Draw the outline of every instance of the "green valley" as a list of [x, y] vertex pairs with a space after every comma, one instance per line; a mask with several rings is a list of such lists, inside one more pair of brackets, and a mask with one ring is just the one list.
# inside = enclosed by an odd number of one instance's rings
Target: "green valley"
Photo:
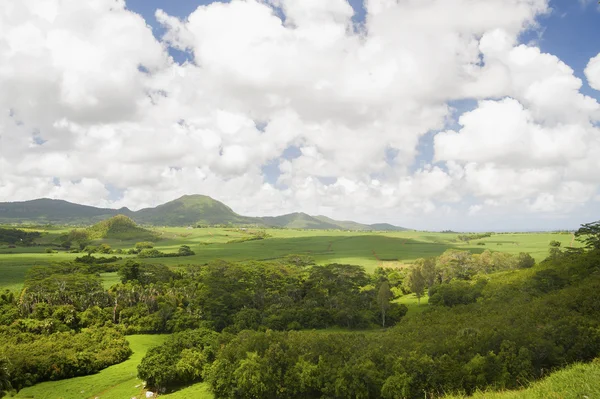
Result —
[[225, 207], [200, 206], [197, 201], [167, 211], [196, 218], [208, 209], [216, 216], [195, 227], [140, 225], [132, 216], [115, 215], [90, 225], [4, 225], [0, 230], [0, 336], [0, 366], [6, 375], [0, 386], [7, 394], [28, 399], [145, 397], [147, 390], [169, 398], [300, 398], [304, 397], [373, 398], [467, 397], [570, 397], [572, 391], [592, 398], [598, 387], [593, 381], [597, 363], [589, 363], [600, 356], [599, 273], [597, 224], [586, 225], [579, 232], [512, 233], [477, 233], [362, 230], [350, 221], [339, 229], [328, 219], [298, 214], [282, 220], [284, 225], [314, 225], [315, 229], [211, 225], [231, 210]]

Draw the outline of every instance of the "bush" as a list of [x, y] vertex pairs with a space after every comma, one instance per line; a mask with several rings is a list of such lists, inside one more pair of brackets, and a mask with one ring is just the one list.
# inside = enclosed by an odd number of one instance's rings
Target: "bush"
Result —
[[168, 387], [179, 386], [201, 381], [203, 369], [213, 361], [217, 347], [218, 334], [208, 329], [199, 329], [173, 334], [163, 345], [151, 348], [138, 366], [138, 377], [146, 381], [147, 386], [160, 390]]
[[135, 248], [139, 250], [147, 249], [151, 249], [154, 248], [154, 243], [148, 241], [144, 241], [142, 242], [138, 242], [135, 244]]
[[[4, 332], [0, 334], [0, 350], [8, 360], [8, 369], [11, 385], [18, 390], [42, 381], [56, 380], [91, 374], [109, 366], [123, 361], [129, 357], [131, 351], [124, 336], [113, 329], [105, 328], [98, 328], [93, 330], [84, 330], [80, 333], [64, 332], [42, 335], [27, 333]], [[69, 313], [66, 307], [64, 313]]]

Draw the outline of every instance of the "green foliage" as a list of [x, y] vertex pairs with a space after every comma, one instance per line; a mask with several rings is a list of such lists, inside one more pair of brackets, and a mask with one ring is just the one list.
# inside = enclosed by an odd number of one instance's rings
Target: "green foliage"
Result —
[[6, 392], [12, 389], [11, 379], [11, 375], [9, 370], [10, 364], [8, 359], [0, 357], [0, 397], [3, 397]]
[[16, 333], [5, 330], [0, 331], [0, 351], [8, 361], [7, 367], [11, 385], [17, 390], [40, 381], [55, 380], [90, 374], [98, 371], [108, 366], [125, 360], [131, 353], [126, 340], [122, 335], [114, 330], [105, 328], [90, 330], [84, 330], [79, 333], [69, 332], [62, 332], [46, 335], [41, 335], [29, 333]]
[[[43, 382], [19, 391], [16, 397], [21, 398], [52, 399], [60, 398], [65, 399], [99, 398], [106, 399], [119, 399], [135, 397], [140, 398], [145, 397], [143, 388], [142, 381], [136, 378], [137, 372], [136, 368], [148, 349], [161, 344], [167, 337], [163, 335], [133, 335], [126, 338], [133, 353], [127, 360], [104, 369], [94, 374], [71, 379]], [[198, 396], [183, 396], [183, 398], [198, 398]], [[213, 399], [210, 395], [204, 399]]]
[[111, 257], [94, 257], [89, 254], [79, 257], [77, 257], [73, 260], [76, 262], [84, 263], [89, 265], [113, 263], [123, 259], [120, 257], [113, 256]]
[[119, 275], [123, 284], [132, 281], [137, 282], [144, 286], [151, 284], [155, 284], [160, 282], [167, 283], [180, 277], [180, 276], [172, 271], [164, 265], [156, 264], [141, 264], [138, 262], [132, 260], [128, 260], [119, 270]]
[[79, 265], [65, 263], [52, 266], [40, 266], [30, 269], [26, 275], [25, 286], [19, 301], [21, 313], [31, 314], [37, 305], [43, 303], [54, 306], [61, 305], [73, 305], [79, 312], [91, 306], [106, 306], [110, 300], [103, 288], [99, 276], [93, 274], [85, 273], [86, 269]]
[[154, 243], [152, 242], [147, 241], [143, 241], [141, 242], [137, 242], [135, 245], [135, 249], [141, 250], [145, 249], [149, 249], [154, 248]]
[[144, 249], [139, 252], [138, 255], [139, 258], [158, 258], [177, 257], [192, 256], [196, 253], [192, 251], [190, 247], [186, 245], [179, 246], [178, 253], [164, 253], [154, 248], [150, 249]]
[[41, 233], [37, 232], [28, 232], [18, 229], [11, 228], [11, 229], [4, 228], [0, 228], [0, 243], [13, 244], [27, 245], [31, 245], [35, 239], [41, 237]]
[[138, 376], [145, 381], [150, 388], [160, 390], [177, 386], [188, 385], [202, 380], [202, 375], [204, 368], [214, 361], [214, 357], [217, 350], [218, 334], [213, 331], [205, 329], [192, 330], [172, 335], [163, 345], [150, 349], [138, 367]]
[[491, 237], [493, 233], [479, 233], [477, 234], [467, 234], [459, 235], [458, 234], [457, 239], [461, 241], [468, 241]]
[[584, 243], [588, 249], [600, 250], [600, 221], [595, 222], [581, 225], [580, 229], [575, 233], [576, 238]]
[[[333, 252], [343, 245], [357, 252], [367, 248], [372, 258], [374, 246], [385, 242], [402, 252], [402, 240], [383, 236], [346, 237], [341, 233], [320, 240], [305, 233], [283, 231], [282, 235], [306, 234], [299, 238], [229, 245], [232, 253], [243, 247], [264, 251], [273, 242], [289, 252], [292, 242], [315, 248], [310, 254], [283, 258], [281, 253], [265, 254], [272, 262], [214, 263], [171, 270], [166, 266], [127, 265], [122, 270], [123, 284], [113, 284], [108, 293], [96, 285], [102, 264], [65, 264], [31, 269], [25, 289], [20, 295], [0, 294], [0, 322], [10, 335], [53, 336], [57, 334], [77, 334], [81, 329], [116, 328], [127, 333], [183, 331], [210, 327], [222, 332], [208, 354], [189, 346], [162, 352], [175, 366], [164, 367], [164, 361], [147, 361], [148, 371], [172, 388], [206, 378], [219, 397], [414, 397], [451, 392], [468, 392], [493, 388], [506, 389], [525, 384], [548, 370], [578, 360], [589, 360], [599, 352], [597, 293], [600, 289], [597, 251], [558, 250], [554, 256], [536, 267], [525, 254], [512, 255], [488, 251], [475, 255], [465, 251], [448, 252], [439, 258], [425, 258], [415, 261], [426, 287], [435, 287], [431, 295], [442, 298], [385, 331], [331, 333], [305, 330], [324, 327], [365, 329], [394, 324], [405, 314], [407, 308], [394, 302], [411, 270], [382, 268], [370, 276], [360, 267], [341, 264], [314, 266], [313, 255], [323, 263], [323, 256], [340, 257]], [[237, 232], [214, 230], [214, 243], [224, 243]], [[202, 259], [213, 257], [216, 244], [201, 253]], [[413, 245], [431, 248], [430, 244], [405, 241], [408, 252]], [[401, 258], [378, 250], [383, 259]], [[183, 242], [174, 240], [163, 247], [175, 248]], [[436, 255], [443, 245], [429, 251]], [[542, 238], [544, 248], [549, 240]]]
[[429, 288], [429, 304], [434, 305], [446, 306], [450, 307], [458, 305], [464, 305], [476, 302], [477, 299], [482, 296], [482, 292], [487, 282], [486, 280], [478, 280], [475, 284], [465, 281], [457, 280], [444, 284], [435, 285]]
[[[562, 370], [553, 373], [543, 380], [535, 383], [525, 389], [520, 390], [496, 392], [486, 391], [480, 391], [467, 398], [474, 399], [537, 399], [560, 398], [568, 399], [593, 398], [600, 397], [600, 385], [597, 383], [600, 379], [600, 360], [595, 360], [594, 362], [587, 364], [580, 363], [569, 366]], [[446, 399], [467, 399], [465, 395], [447, 397]]]

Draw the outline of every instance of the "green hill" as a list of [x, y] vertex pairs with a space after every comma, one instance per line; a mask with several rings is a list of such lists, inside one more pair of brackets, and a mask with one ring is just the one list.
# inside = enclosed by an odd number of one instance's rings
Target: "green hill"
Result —
[[255, 222], [253, 218], [250, 218], [239, 215], [226, 205], [207, 196], [201, 195], [185, 195], [183, 197], [156, 207], [143, 209], [134, 213], [133, 218], [140, 223], [149, 224], [159, 226], [184, 226], [202, 224], [212, 225], [217, 224], [251, 224]]
[[305, 213], [294, 213], [275, 217], [267, 217], [257, 218], [259, 223], [269, 227], [293, 228], [300, 229], [339, 229], [340, 226], [330, 223], [322, 221]]
[[132, 213], [128, 208], [114, 209], [99, 208], [71, 203], [67, 201], [43, 198], [29, 201], [17, 202], [8, 202], [0, 203], [0, 223], [30, 222], [48, 224], [46, 223], [73, 224], [89, 224], [120, 214], [130, 215]]
[[152, 240], [158, 237], [150, 230], [139, 227], [133, 220], [126, 216], [122, 215], [117, 215], [106, 220], [100, 222], [86, 229], [89, 239], [101, 239], [138, 240]]
[[324, 216], [311, 216], [305, 213], [293, 213], [280, 216], [268, 217], [247, 217], [238, 214], [225, 204], [204, 195], [186, 195], [180, 198], [152, 208], [147, 208], [137, 211], [132, 211], [126, 208], [117, 209], [108, 209], [76, 204], [61, 200], [42, 199], [20, 202], [8, 202], [0, 203], [0, 224], [20, 223], [53, 224], [92, 224], [119, 215], [125, 215], [140, 224], [159, 226], [173, 226], [222, 225], [309, 229], [319, 229], [323, 230], [334, 229], [364, 231], [376, 230], [387, 231], [398, 231], [407, 229], [387, 224], [379, 224], [369, 225], [348, 221], [337, 221]]
[[385, 223], [371, 224], [363, 224], [351, 221], [338, 221], [325, 216], [320, 215], [313, 217], [323, 222], [336, 226], [338, 228], [346, 230], [361, 231], [404, 231], [408, 229], [400, 227]]

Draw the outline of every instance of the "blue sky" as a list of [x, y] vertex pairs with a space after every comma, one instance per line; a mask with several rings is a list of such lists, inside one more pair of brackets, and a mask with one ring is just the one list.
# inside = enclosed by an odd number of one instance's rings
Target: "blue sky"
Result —
[[[105, 207], [138, 209], [164, 203], [185, 194], [206, 194], [225, 203], [241, 214], [260, 216], [302, 212], [367, 223], [384, 222], [421, 229], [442, 230], [527, 230], [572, 228], [598, 218], [600, 210], [600, 47], [600, 9], [594, 0], [370, 0], [368, 21], [361, 0], [285, 0], [285, 9], [275, 11], [263, 1], [235, 0], [213, 8], [210, 1], [174, 0], [98, 0], [48, 0], [43, 7], [19, 0], [4, 0], [13, 14], [0, 13], [0, 49], [0, 87], [0, 202], [46, 197]], [[348, 29], [348, 1], [354, 10], [355, 31]], [[162, 27], [155, 17], [159, 9], [169, 16]], [[170, 42], [190, 51], [174, 50], [163, 37], [168, 32]], [[295, 20], [282, 26], [274, 15]]]

